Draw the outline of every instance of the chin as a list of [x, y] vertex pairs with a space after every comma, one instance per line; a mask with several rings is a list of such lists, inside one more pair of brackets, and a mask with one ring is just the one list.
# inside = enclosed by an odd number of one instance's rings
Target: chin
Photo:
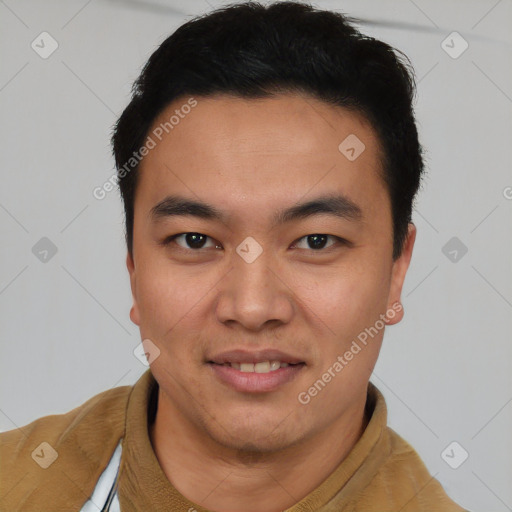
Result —
[[238, 456], [254, 457], [258, 455], [266, 455], [284, 450], [292, 446], [296, 443], [303, 437], [297, 432], [290, 430], [290, 423], [282, 420], [287, 416], [276, 421], [274, 414], [272, 418], [258, 417], [255, 422], [246, 416], [243, 422], [230, 421], [225, 415], [221, 425], [218, 424], [212, 425], [208, 429], [210, 437], [217, 443], [224, 447], [236, 451]]
[[270, 437], [268, 434], [267, 437], [239, 438], [235, 438], [224, 435], [215, 440], [224, 447], [235, 452], [237, 458], [247, 461], [253, 460], [256, 461], [259, 457], [263, 457], [280, 452], [288, 448], [294, 444], [291, 440], [282, 436]]

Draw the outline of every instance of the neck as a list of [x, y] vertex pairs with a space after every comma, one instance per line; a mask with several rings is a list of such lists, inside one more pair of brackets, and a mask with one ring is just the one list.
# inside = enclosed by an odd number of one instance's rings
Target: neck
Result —
[[208, 509], [225, 512], [235, 512], [241, 510], [248, 512], [258, 512], [262, 510], [276, 512], [284, 510], [297, 503], [321, 484], [347, 456], [364, 431], [368, 421], [364, 413], [366, 394], [357, 406], [318, 434], [276, 453], [256, 454], [244, 454], [217, 444], [205, 433], [196, 431], [172, 405], [159, 388], [158, 405], [155, 421], [149, 427], [150, 438], [157, 458], [167, 478], [184, 497]]

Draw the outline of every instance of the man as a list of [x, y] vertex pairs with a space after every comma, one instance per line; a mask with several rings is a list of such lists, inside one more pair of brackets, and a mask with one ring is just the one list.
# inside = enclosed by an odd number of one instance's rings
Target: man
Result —
[[139, 326], [150, 368], [135, 385], [107, 390], [66, 414], [41, 418], [23, 428], [2, 434], [2, 510], [74, 510], [268, 512], [286, 511], [462, 511], [430, 474], [411, 446], [386, 425], [386, 406], [382, 394], [369, 380], [381, 347], [385, 326], [398, 323], [404, 315], [400, 295], [417, 234], [410, 215], [424, 166], [412, 108], [414, 81], [403, 59], [387, 44], [361, 35], [340, 15], [289, 1], [265, 6], [251, 3], [235, 5], [187, 22], [166, 40], [150, 58], [135, 85], [132, 100], [119, 119], [113, 134], [113, 147], [126, 217], [127, 262], [133, 297], [130, 319]]

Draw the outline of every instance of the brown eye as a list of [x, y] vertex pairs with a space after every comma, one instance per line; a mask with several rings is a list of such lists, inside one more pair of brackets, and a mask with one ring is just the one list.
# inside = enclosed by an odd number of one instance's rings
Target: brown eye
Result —
[[[169, 245], [170, 243], [175, 241], [178, 246], [186, 250], [198, 250], [206, 248], [215, 248], [220, 247], [209, 237], [201, 233], [191, 232], [183, 233], [177, 234], [167, 238], [164, 242], [165, 245]], [[210, 240], [210, 246], [206, 245], [206, 241]]]
[[[297, 248], [306, 249], [316, 251], [321, 251], [327, 248], [328, 249], [337, 244], [335, 242], [342, 243], [346, 242], [342, 239], [333, 235], [319, 234], [312, 234], [301, 238], [298, 242], [293, 245], [298, 246], [301, 241], [305, 241], [305, 246]], [[329, 245], [326, 244], [329, 238], [335, 241]]]

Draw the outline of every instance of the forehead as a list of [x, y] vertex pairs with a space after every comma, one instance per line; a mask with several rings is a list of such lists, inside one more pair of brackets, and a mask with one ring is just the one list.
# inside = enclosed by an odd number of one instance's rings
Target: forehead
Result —
[[260, 216], [265, 211], [272, 212], [268, 219], [275, 219], [275, 209], [298, 201], [334, 193], [341, 194], [360, 206], [365, 216], [389, 206], [385, 186], [381, 177], [380, 145], [372, 127], [363, 116], [304, 95], [289, 94], [259, 99], [243, 99], [230, 96], [194, 97], [195, 106], [189, 108], [184, 106], [192, 104], [189, 97], [180, 98], [168, 106], [156, 119], [148, 134], [156, 145], [141, 161], [137, 196], [152, 207], [169, 195], [180, 193], [194, 199], [207, 198], [209, 203], [224, 209], [241, 209], [249, 213], [258, 210]]
[[[180, 97], [165, 108], [154, 121], [149, 134], [160, 131], [157, 142], [163, 139], [170, 143], [172, 138], [177, 145], [185, 139], [188, 146], [208, 150], [208, 144], [215, 144], [217, 151], [270, 153], [288, 150], [297, 154], [306, 154], [319, 149], [320, 145], [327, 149], [338, 149], [339, 143], [349, 135], [358, 135], [365, 143], [368, 148], [379, 150], [377, 138], [371, 125], [362, 114], [345, 108], [329, 104], [307, 95], [291, 93], [261, 98], [243, 98], [227, 95], [218, 95], [206, 97]], [[188, 107], [193, 100], [196, 106]]]

